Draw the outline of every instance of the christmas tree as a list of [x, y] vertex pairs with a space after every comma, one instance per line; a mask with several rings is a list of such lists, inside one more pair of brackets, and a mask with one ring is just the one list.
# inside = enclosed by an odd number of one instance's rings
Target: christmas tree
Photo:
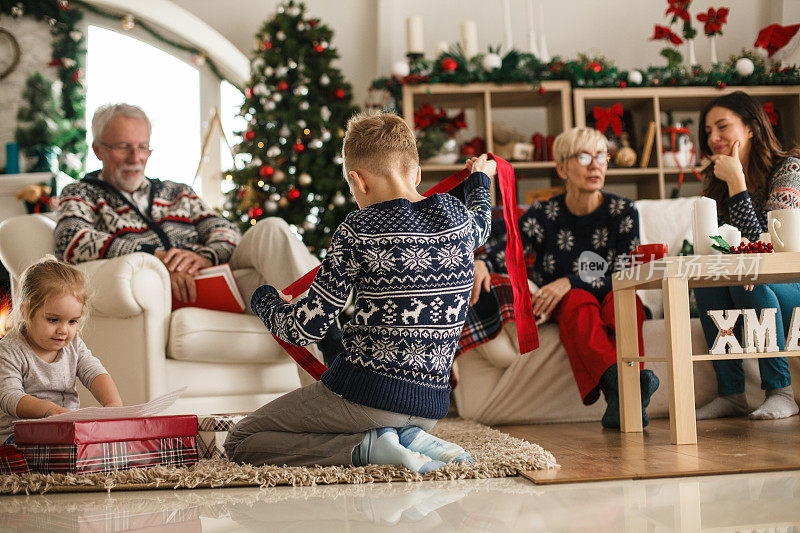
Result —
[[240, 114], [248, 121], [248, 128], [241, 133], [243, 141], [237, 146], [238, 158], [246, 162], [225, 174], [235, 183], [224, 206], [226, 216], [245, 230], [263, 217], [279, 216], [295, 228], [312, 253], [322, 256], [336, 227], [354, 207], [341, 168], [341, 150], [345, 122], [357, 110], [351, 103], [351, 87], [331, 64], [338, 56], [331, 44], [333, 32], [317, 19], [306, 17], [305, 4], [289, 1], [279, 6], [276, 14], [264, 24], [256, 36], [257, 45], [251, 65], [251, 77]]
[[30, 171], [39, 172], [60, 170], [77, 179], [83, 168], [83, 155], [86, 151], [85, 130], [82, 126], [66, 118], [55, 102], [54, 93], [60, 82], [54, 83], [37, 72], [28, 77], [22, 96], [25, 102], [18, 110], [18, 123], [15, 137], [25, 155], [39, 160]]

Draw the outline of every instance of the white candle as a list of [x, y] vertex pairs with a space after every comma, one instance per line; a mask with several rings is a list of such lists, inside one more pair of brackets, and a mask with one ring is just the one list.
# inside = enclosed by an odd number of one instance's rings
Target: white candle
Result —
[[528, 22], [528, 44], [529, 52], [534, 55], [539, 56], [538, 49], [536, 42], [536, 34], [534, 20], [534, 0], [527, 0]]
[[477, 26], [475, 21], [468, 20], [461, 23], [461, 43], [464, 54], [468, 60], [478, 54], [477, 30]]
[[716, 200], [706, 197], [700, 197], [695, 201], [693, 217], [694, 251], [694, 255], [708, 255], [718, 253], [710, 246], [716, 243], [709, 236], [718, 235], [717, 212]]
[[424, 46], [422, 20], [421, 16], [416, 15], [407, 18], [407, 53], [412, 54], [424, 54]]
[[510, 0], [503, 0], [504, 18], [504, 31], [506, 53], [507, 52], [514, 48], [513, 47], [513, 42], [511, 26], [511, 11]]
[[439, 41], [436, 45], [436, 55], [438, 56], [449, 51], [450, 46], [448, 42], [446, 41]]

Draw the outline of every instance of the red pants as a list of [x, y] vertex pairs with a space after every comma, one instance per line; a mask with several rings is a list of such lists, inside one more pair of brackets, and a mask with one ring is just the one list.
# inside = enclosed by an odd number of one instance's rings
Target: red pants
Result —
[[[595, 296], [582, 289], [572, 289], [564, 297], [555, 309], [553, 317], [559, 324], [561, 342], [567, 352], [576, 382], [585, 405], [589, 405], [597, 401], [600, 392], [598, 386], [601, 376], [609, 367], [617, 362], [615, 334], [615, 322], [613, 292], [609, 292], [601, 304]], [[639, 336], [639, 356], [643, 355], [642, 323], [645, 319], [644, 307], [637, 295], [637, 325]]]

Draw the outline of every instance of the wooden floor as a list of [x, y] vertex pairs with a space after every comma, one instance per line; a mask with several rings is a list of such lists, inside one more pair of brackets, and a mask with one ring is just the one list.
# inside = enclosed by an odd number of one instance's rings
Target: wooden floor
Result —
[[794, 416], [787, 419], [772, 421], [752, 421], [745, 418], [733, 418], [697, 421], [698, 445], [671, 445], [668, 419], [653, 420], [643, 433], [625, 433], [602, 429], [599, 422], [585, 423], [514, 426], [498, 426], [496, 429], [537, 444], [550, 451], [561, 465], [560, 470], [523, 472], [523, 476], [538, 484], [687, 476], [800, 469], [800, 417]]

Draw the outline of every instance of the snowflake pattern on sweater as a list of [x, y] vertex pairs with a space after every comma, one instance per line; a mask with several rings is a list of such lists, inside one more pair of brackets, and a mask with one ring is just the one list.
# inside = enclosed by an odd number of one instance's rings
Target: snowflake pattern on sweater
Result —
[[771, 173], [769, 181], [769, 195], [766, 199], [758, 190], [754, 194], [744, 191], [729, 198], [728, 202], [730, 223], [741, 231], [743, 237], [751, 241], [757, 241], [761, 233], [768, 231], [767, 226], [767, 213], [772, 210], [792, 208], [800, 208], [800, 159], [792, 157], [786, 157]]
[[[603, 191], [603, 203], [591, 214], [579, 216], [572, 214], [566, 206], [564, 193], [543, 202], [535, 202], [519, 219], [519, 224], [524, 253], [534, 259], [528, 263], [528, 277], [540, 287], [566, 276], [572, 287], [586, 290], [594, 294], [601, 301], [611, 289], [611, 274], [625, 264], [630, 254], [639, 243], [639, 216], [634, 204], [631, 200]], [[478, 258], [484, 260], [491, 272], [505, 273], [505, 232], [498, 235], [492, 235]], [[584, 281], [579, 274], [579, 258], [584, 251], [592, 251], [608, 263], [607, 275]]]
[[159, 249], [167, 250], [172, 247], [191, 250], [206, 257], [215, 265], [228, 262], [240, 238], [238, 229], [207, 206], [187, 184], [150, 179], [149, 207], [144, 213], [111, 185], [98, 179], [100, 172], [92, 172], [79, 181], [66, 186], [59, 197], [58, 222], [55, 231], [56, 255], [67, 263], [77, 263], [140, 252], [153, 253]]
[[353, 319], [342, 328], [345, 350], [322, 376], [322, 381], [330, 390], [355, 403], [388, 411], [435, 419], [444, 418], [449, 407], [449, 381], [450, 369], [466, 315], [474, 278], [474, 251], [486, 241], [490, 228], [490, 208], [489, 179], [484, 173], [473, 173], [465, 182], [466, 205], [448, 194], [438, 194], [417, 202], [399, 199], [378, 203], [351, 213], [335, 231], [327, 253], [306, 296], [291, 304], [282, 301], [274, 287], [265, 284], [255, 291], [250, 306], [274, 335], [293, 345], [305, 345], [322, 339], [344, 305], [352, 288], [355, 294]]

